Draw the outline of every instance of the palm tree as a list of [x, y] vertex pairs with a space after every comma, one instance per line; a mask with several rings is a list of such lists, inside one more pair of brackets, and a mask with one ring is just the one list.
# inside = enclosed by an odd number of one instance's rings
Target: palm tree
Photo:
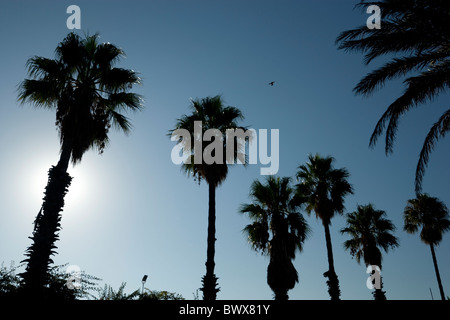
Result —
[[[302, 251], [303, 246], [303, 242], [307, 239], [310, 229], [306, 221], [298, 210], [301, 203], [297, 202], [294, 196], [295, 192], [290, 186], [290, 178], [286, 177], [282, 178], [269, 176], [264, 185], [256, 179], [251, 186], [250, 198], [254, 201], [250, 204], [243, 204], [240, 209], [240, 213], [246, 213], [253, 222], [245, 227], [244, 231], [248, 236], [249, 242], [254, 250], [270, 256], [270, 261], [267, 271], [267, 282], [274, 293], [276, 300], [288, 300], [288, 290], [293, 289], [298, 280], [298, 274], [292, 262], [295, 258], [295, 254], [296, 250]], [[271, 233], [273, 236], [269, 239]]]
[[313, 210], [318, 218], [320, 218], [324, 227], [327, 251], [329, 270], [324, 273], [324, 277], [329, 277], [327, 282], [329, 295], [332, 300], [339, 300], [340, 294], [339, 281], [335, 271], [330, 231], [331, 219], [334, 217], [335, 213], [342, 214], [344, 210], [344, 197], [348, 194], [352, 194], [353, 190], [347, 179], [349, 175], [348, 171], [344, 168], [338, 169], [333, 168], [333, 164], [334, 158], [330, 157], [322, 158], [319, 154], [308, 156], [309, 161], [304, 165], [299, 166], [299, 170], [297, 174], [297, 178], [300, 182], [297, 186], [298, 198], [307, 204], [306, 210], [309, 215]]
[[131, 123], [121, 112], [127, 110], [138, 110], [142, 108], [140, 95], [129, 92], [133, 85], [141, 83], [137, 73], [131, 70], [113, 67], [125, 53], [110, 43], [98, 43], [99, 35], [87, 36], [83, 39], [71, 32], [56, 48], [54, 59], [36, 56], [29, 59], [27, 63], [30, 79], [25, 79], [19, 86], [19, 102], [24, 103], [29, 102], [38, 107], [56, 110], [56, 121], [61, 145], [59, 161], [56, 166], [52, 166], [49, 171], [49, 177], [42, 206], [34, 222], [34, 230], [31, 239], [34, 243], [27, 249], [26, 270], [22, 275], [27, 292], [38, 295], [46, 283], [51, 260], [50, 256], [55, 254], [55, 244], [59, 236], [61, 213], [64, 203], [64, 198], [72, 179], [67, 171], [70, 160], [75, 165], [79, 163], [87, 150], [96, 148], [101, 154], [109, 141], [108, 133], [112, 125], [128, 134], [131, 129]]
[[[386, 154], [392, 153], [400, 116], [414, 107], [432, 100], [449, 87], [450, 53], [450, 30], [448, 26], [448, 19], [450, 12], [450, 2], [446, 0], [427, 1], [423, 0], [384, 0], [369, 3], [379, 6], [383, 15], [380, 29], [369, 30], [365, 25], [355, 29], [342, 32], [336, 40], [340, 48], [349, 51], [360, 51], [365, 53], [364, 61], [366, 65], [376, 58], [385, 55], [399, 54], [404, 56], [394, 57], [387, 63], [366, 75], [357, 85], [354, 89], [355, 93], [367, 96], [373, 93], [377, 89], [383, 86], [386, 80], [402, 77], [409, 73], [413, 75], [404, 79], [405, 89], [403, 94], [391, 103], [376, 125], [370, 140], [370, 146], [373, 147], [384, 130], [387, 123], [385, 149]], [[423, 144], [416, 170], [415, 186], [417, 194], [420, 193], [424, 173], [428, 163], [430, 153], [439, 139], [444, 137], [450, 129], [450, 109], [444, 112], [428, 133]], [[366, 8], [368, 3], [362, 0], [359, 7]]]
[[[355, 257], [359, 264], [362, 257], [367, 266], [377, 266], [382, 270], [382, 254], [380, 248], [386, 252], [390, 249], [398, 246], [398, 240], [395, 236], [391, 234], [396, 228], [390, 220], [385, 218], [385, 211], [375, 209], [371, 203], [367, 205], [358, 205], [356, 211], [347, 214], [347, 227], [341, 229], [341, 233], [349, 235], [351, 239], [345, 241], [344, 244], [345, 249], [350, 251], [350, 254]], [[375, 288], [374, 295], [375, 300], [386, 300], [385, 292], [382, 289], [382, 283], [380, 279], [380, 288]]]
[[[217, 278], [214, 272], [215, 264], [214, 260], [215, 252], [216, 231], [215, 224], [216, 217], [215, 204], [215, 190], [226, 179], [228, 171], [228, 167], [226, 151], [226, 130], [231, 129], [242, 128], [237, 126], [237, 121], [244, 118], [240, 110], [235, 107], [229, 106], [224, 106], [222, 98], [218, 96], [199, 99], [191, 100], [191, 105], [192, 113], [189, 115], [183, 115], [177, 122], [174, 129], [169, 131], [169, 135], [176, 137], [181, 143], [183, 138], [177, 134], [178, 130], [187, 130], [191, 137], [190, 141], [194, 141], [193, 145], [189, 144], [184, 144], [184, 152], [188, 152], [189, 156], [183, 164], [182, 168], [188, 175], [192, 175], [199, 183], [203, 178], [209, 186], [209, 198], [207, 248], [206, 273], [202, 280], [203, 286], [202, 288], [204, 300], [215, 300], [217, 293], [220, 289], [217, 286]], [[214, 158], [221, 152], [222, 156], [220, 160], [209, 163], [204, 159], [198, 160], [198, 156], [202, 156], [207, 150], [208, 146], [201, 144], [200, 148], [197, 143], [201, 141], [204, 133], [210, 129], [216, 129], [219, 136], [214, 136], [214, 141], [221, 141], [220, 151], [215, 149], [211, 152]], [[238, 159], [243, 145], [245, 146], [245, 142], [237, 138], [232, 157], [234, 161]], [[198, 121], [201, 121], [201, 128], [197, 128]], [[201, 136], [197, 136], [198, 129], [201, 130]], [[246, 156], [243, 164], [247, 163]]]
[[438, 284], [442, 300], [445, 300], [445, 295], [441, 280], [434, 247], [440, 244], [444, 232], [450, 230], [449, 210], [444, 203], [437, 198], [424, 194], [420, 194], [417, 198], [408, 200], [407, 204], [404, 210], [404, 230], [411, 234], [415, 234], [421, 227], [420, 236], [421, 240], [426, 244], [430, 246], [433, 261]]

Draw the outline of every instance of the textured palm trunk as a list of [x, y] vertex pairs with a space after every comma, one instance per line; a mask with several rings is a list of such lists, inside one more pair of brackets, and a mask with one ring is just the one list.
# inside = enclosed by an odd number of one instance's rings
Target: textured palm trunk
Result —
[[273, 236], [270, 242], [270, 261], [267, 270], [267, 283], [274, 293], [275, 300], [285, 301], [289, 299], [288, 290], [293, 289], [298, 279], [298, 274], [291, 260], [289, 253], [287, 252], [288, 248], [286, 241], [288, 239], [289, 231], [287, 221], [283, 218], [281, 214], [272, 214], [272, 230]]
[[[385, 293], [385, 291], [383, 291], [383, 284], [382, 277], [380, 274], [379, 284], [379, 288], [375, 288], [374, 293], [373, 291], [374, 300], [382, 301], [387, 300]], [[380, 269], [380, 271], [382, 267], [380, 262], [374, 262], [370, 265], [374, 265], [379, 267]]]
[[45, 195], [43, 199], [43, 204], [34, 222], [34, 229], [31, 238], [32, 244], [26, 251], [27, 258], [22, 262], [27, 262], [27, 266], [25, 272], [21, 275], [24, 281], [24, 286], [25, 294], [34, 298], [40, 298], [44, 297], [44, 288], [48, 280], [48, 274], [52, 261], [51, 256], [56, 253], [53, 249], [56, 249], [55, 243], [59, 238], [58, 232], [61, 228], [60, 224], [61, 218], [61, 212], [64, 205], [64, 197], [67, 192], [72, 179], [67, 172], [68, 164], [70, 159], [71, 149], [70, 144], [64, 143], [63, 147], [58, 165], [50, 168], [48, 174], [48, 182], [45, 191]]
[[267, 270], [267, 283], [274, 293], [275, 300], [280, 300], [284, 301], [289, 300], [288, 291], [294, 287], [296, 282], [298, 282], [298, 277], [297, 272], [291, 261], [289, 257], [285, 256], [280, 256], [277, 252], [271, 253], [270, 260]]
[[267, 268], [267, 282], [272, 290], [273, 291], [275, 300], [284, 301], [290, 300], [288, 294], [289, 288], [285, 285], [286, 279], [282, 279], [288, 277], [289, 277], [289, 272], [286, 272], [287, 267], [286, 266], [286, 262], [283, 266], [283, 262], [277, 261], [271, 257], [269, 265]]
[[[381, 261], [382, 257], [380, 251], [377, 249], [374, 238], [369, 238], [371, 239], [367, 241], [371, 244], [366, 245], [363, 247], [364, 257], [366, 268], [370, 265], [374, 267], [375, 266], [379, 267], [381, 273], [382, 266]], [[385, 291], [383, 291], [383, 284], [381, 274], [380, 275], [379, 284], [379, 288], [375, 287], [373, 294], [374, 300], [387, 300], [386, 298]], [[375, 282], [376, 284], [376, 279]]]
[[202, 290], [203, 292], [203, 300], [216, 300], [217, 291], [221, 290], [217, 288], [217, 278], [214, 272], [215, 266], [214, 258], [215, 256], [215, 242], [216, 240], [215, 235], [216, 231], [215, 224], [216, 217], [215, 210], [215, 184], [213, 180], [209, 178], [209, 200], [207, 242], [207, 260], [205, 264], [206, 268], [206, 275], [202, 278], [203, 286]]
[[333, 255], [331, 239], [330, 231], [329, 226], [329, 222], [324, 222], [325, 235], [328, 261], [329, 265], [329, 270], [323, 274], [328, 278], [327, 282], [328, 290], [331, 300], [340, 300], [340, 294], [339, 281], [337, 276], [335, 272]]
[[374, 300], [387, 300], [386, 296], [385, 295], [385, 291], [381, 290], [383, 289], [382, 277], [380, 275], [380, 289], [376, 288], [373, 294], [374, 298]]
[[436, 275], [440, 293], [441, 297], [442, 300], [446, 300], [442, 284], [438, 267], [437, 261], [433, 244], [430, 244], [431, 254], [432, 252], [432, 257], [434, 265]]

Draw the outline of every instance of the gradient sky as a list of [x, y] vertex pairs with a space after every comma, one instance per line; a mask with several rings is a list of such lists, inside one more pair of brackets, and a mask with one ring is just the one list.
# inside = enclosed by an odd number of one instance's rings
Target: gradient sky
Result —
[[[295, 176], [298, 166], [306, 162], [308, 152], [336, 157], [335, 166], [348, 168], [355, 194], [346, 198], [346, 212], [354, 211], [357, 205], [371, 203], [384, 211], [397, 227], [400, 247], [384, 255], [382, 277], [388, 299], [431, 299], [430, 287], [436, 300], [439, 296], [430, 250], [418, 237], [404, 233], [402, 216], [406, 201], [414, 197], [414, 175], [419, 153], [427, 131], [449, 105], [449, 94], [410, 112], [401, 119], [393, 155], [385, 157], [383, 139], [373, 150], [367, 146], [374, 126], [390, 102], [402, 93], [402, 81], [394, 81], [368, 99], [354, 95], [352, 89], [362, 76], [384, 61], [379, 59], [369, 66], [362, 65], [362, 54], [338, 51], [334, 42], [339, 32], [365, 24], [369, 15], [353, 8], [356, 0], [335, 1], [209, 0], [94, 1], [21, 1], [2, 1], [0, 9], [0, 37], [2, 46], [0, 64], [0, 193], [2, 207], [0, 211], [0, 262], [22, 261], [33, 227], [32, 223], [41, 205], [48, 169], [59, 159], [59, 142], [52, 112], [18, 104], [16, 87], [26, 76], [26, 60], [34, 55], [52, 58], [57, 45], [68, 33], [66, 8], [73, 3], [81, 7], [81, 34], [100, 32], [101, 40], [122, 47], [128, 56], [117, 65], [139, 71], [144, 84], [134, 90], [145, 97], [145, 111], [129, 115], [135, 127], [130, 136], [112, 132], [110, 145], [101, 156], [94, 151], [87, 152], [79, 166], [68, 168], [73, 180], [66, 199], [55, 264], [72, 264], [117, 289], [122, 282], [127, 282], [126, 292], [140, 288], [142, 275], [148, 274], [147, 289], [176, 292], [191, 300], [205, 273], [208, 200], [208, 187], [187, 177], [171, 162], [170, 153], [175, 144], [166, 135], [181, 115], [189, 112], [190, 99], [222, 94], [226, 104], [240, 108], [246, 117], [242, 124], [255, 129], [280, 129], [280, 176]], [[216, 191], [216, 272], [221, 290], [217, 299], [272, 299], [272, 292], [266, 282], [267, 258], [252, 251], [242, 230], [250, 220], [238, 213], [239, 206], [249, 201], [249, 188], [254, 179], [261, 179], [259, 165], [231, 167], [227, 180]], [[328, 267], [322, 223], [313, 216], [307, 218], [313, 232], [294, 262], [301, 281], [289, 293], [290, 299], [329, 299], [323, 274]], [[342, 246], [346, 238], [338, 232], [345, 224], [344, 217], [336, 216], [331, 227], [336, 272], [339, 277], [343, 299], [372, 299], [372, 292], [366, 288], [366, 267], [358, 264]], [[423, 185], [424, 191], [450, 205], [448, 160], [450, 156], [449, 139], [440, 141], [431, 156]], [[444, 288], [450, 296], [450, 237], [446, 235], [436, 251]]]

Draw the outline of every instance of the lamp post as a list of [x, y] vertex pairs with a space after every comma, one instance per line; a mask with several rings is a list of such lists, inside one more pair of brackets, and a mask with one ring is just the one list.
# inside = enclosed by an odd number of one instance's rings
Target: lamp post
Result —
[[141, 282], [142, 282], [142, 288], [141, 295], [143, 295], [144, 285], [148, 277], [148, 275], [144, 275]]

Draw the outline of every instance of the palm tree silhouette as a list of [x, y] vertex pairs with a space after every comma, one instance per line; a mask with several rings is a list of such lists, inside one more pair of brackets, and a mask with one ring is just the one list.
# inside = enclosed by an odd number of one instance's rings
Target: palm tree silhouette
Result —
[[[306, 221], [298, 210], [301, 203], [297, 202], [294, 196], [295, 192], [290, 186], [290, 178], [286, 177], [282, 178], [269, 176], [264, 185], [256, 179], [251, 186], [250, 198], [254, 201], [250, 204], [243, 204], [240, 209], [240, 213], [246, 213], [253, 222], [245, 227], [243, 231], [247, 234], [250, 244], [254, 250], [270, 256], [270, 261], [267, 271], [267, 282], [274, 293], [276, 300], [288, 300], [288, 290], [293, 289], [298, 280], [298, 274], [292, 262], [295, 257], [296, 250], [302, 251], [303, 246], [303, 242], [307, 239], [310, 229]], [[273, 235], [269, 241], [270, 233]]]
[[[359, 264], [362, 257], [367, 267], [368, 265], [377, 266], [382, 270], [382, 254], [380, 248], [386, 252], [390, 249], [398, 246], [398, 240], [395, 236], [391, 234], [396, 228], [390, 220], [385, 218], [385, 211], [375, 209], [371, 203], [367, 205], [358, 205], [356, 211], [347, 214], [347, 227], [341, 229], [341, 233], [351, 236], [351, 239], [345, 241], [344, 244], [345, 249], [350, 251], [350, 254], [355, 257]], [[382, 290], [382, 282], [380, 278], [380, 288], [375, 288], [374, 295], [375, 300], [386, 300], [385, 291]]]
[[46, 282], [52, 255], [55, 254], [55, 243], [59, 237], [61, 213], [64, 203], [64, 198], [72, 179], [67, 171], [70, 160], [74, 165], [80, 162], [84, 153], [90, 149], [97, 149], [101, 154], [109, 141], [108, 133], [111, 125], [129, 134], [132, 124], [121, 112], [125, 110], [138, 110], [142, 108], [140, 95], [128, 92], [133, 85], [141, 82], [135, 71], [112, 67], [125, 54], [122, 50], [109, 43], [98, 43], [99, 35], [87, 36], [83, 39], [71, 32], [56, 48], [56, 58], [52, 59], [36, 56], [29, 59], [27, 63], [30, 79], [25, 79], [19, 86], [19, 101], [23, 103], [30, 102], [36, 106], [56, 110], [56, 123], [61, 143], [60, 156], [57, 166], [51, 166], [42, 206], [35, 220], [33, 235], [29, 238], [34, 242], [27, 250], [27, 267], [22, 275], [27, 293], [37, 295], [41, 293]]
[[297, 196], [301, 201], [306, 203], [306, 210], [309, 215], [313, 210], [318, 218], [320, 218], [324, 227], [327, 250], [329, 269], [324, 275], [327, 279], [328, 290], [331, 300], [339, 300], [340, 294], [339, 281], [335, 271], [330, 231], [329, 227], [332, 219], [336, 213], [342, 214], [344, 209], [344, 197], [348, 194], [354, 193], [352, 187], [347, 180], [349, 174], [345, 168], [339, 169], [334, 169], [332, 164], [335, 158], [329, 157], [322, 158], [319, 154], [308, 156], [309, 161], [304, 165], [299, 166], [297, 177], [301, 182], [297, 185]]
[[[237, 121], [244, 118], [240, 110], [235, 107], [223, 105], [223, 99], [219, 96], [202, 98], [191, 101], [192, 114], [188, 115], [184, 115], [178, 120], [174, 129], [169, 131], [169, 135], [176, 134], [176, 130], [183, 129], [187, 130], [190, 134], [193, 145], [184, 145], [185, 151], [190, 153], [189, 158], [183, 163], [182, 168], [188, 175], [192, 175], [199, 183], [202, 179], [206, 180], [209, 187], [208, 233], [207, 240], [207, 247], [206, 274], [202, 279], [203, 287], [201, 288], [204, 300], [216, 300], [217, 292], [221, 289], [217, 287], [217, 278], [214, 272], [215, 264], [214, 258], [215, 254], [215, 235], [216, 231], [215, 222], [216, 218], [215, 203], [215, 190], [226, 179], [228, 171], [227, 155], [226, 130], [228, 129], [245, 128], [237, 126]], [[222, 140], [222, 161], [211, 163], [207, 163], [203, 157], [201, 161], [196, 160], [196, 155], [203, 155], [205, 150], [209, 146], [202, 145], [201, 149], [196, 148], [196, 143], [193, 141], [201, 141], [203, 134], [209, 129], [217, 129], [222, 134], [213, 138]], [[245, 142], [240, 139], [236, 139], [232, 156], [234, 163], [238, 159], [243, 160], [243, 165], [247, 164], [247, 157], [240, 158], [242, 148], [245, 147]], [[194, 135], [197, 121], [202, 121], [201, 137]], [[215, 149], [212, 153], [216, 156]]]
[[[379, 6], [383, 14], [382, 25], [380, 29], [369, 30], [365, 25], [355, 29], [342, 32], [336, 40], [340, 48], [349, 51], [360, 51], [365, 53], [364, 60], [366, 65], [376, 58], [384, 55], [403, 54], [402, 58], [397, 55], [389, 62], [366, 75], [357, 85], [354, 89], [355, 93], [367, 96], [371, 94], [388, 80], [404, 76], [411, 72], [414, 74], [404, 80], [405, 90], [401, 96], [391, 103], [376, 125], [370, 140], [370, 147], [374, 146], [387, 125], [385, 147], [386, 154], [392, 153], [400, 116], [414, 107], [432, 100], [448, 88], [448, 75], [450, 68], [450, 32], [448, 26], [448, 19], [450, 12], [450, 2], [446, 0], [429, 1], [415, 0], [402, 0], [396, 1], [384, 0], [370, 3]], [[444, 137], [449, 130], [450, 108], [435, 123], [429, 131], [423, 144], [416, 170], [415, 187], [417, 195], [421, 192], [422, 181], [428, 162], [430, 154], [437, 140]], [[368, 6], [367, 2], [363, 1], [358, 5], [364, 8]]]
[[442, 300], [445, 300], [445, 295], [441, 280], [434, 248], [440, 243], [444, 232], [450, 230], [449, 210], [444, 203], [437, 198], [424, 194], [420, 194], [417, 198], [408, 200], [407, 204], [404, 210], [404, 230], [409, 233], [414, 234], [421, 228], [420, 235], [421, 241], [430, 246], [433, 261], [438, 284]]

